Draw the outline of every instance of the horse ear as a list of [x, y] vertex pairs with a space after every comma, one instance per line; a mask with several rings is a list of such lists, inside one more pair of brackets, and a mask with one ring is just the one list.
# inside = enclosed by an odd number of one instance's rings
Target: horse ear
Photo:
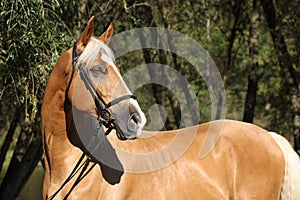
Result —
[[114, 24], [112, 21], [109, 26], [105, 32], [103, 33], [102, 34], [102, 35], [97, 38], [102, 41], [106, 44], [109, 44], [111, 38], [113, 34]]
[[[81, 53], [87, 45], [90, 39], [94, 34], [94, 16], [92, 16], [89, 20], [86, 27], [81, 35], [78, 40], [76, 44], [77, 46], [77, 48]], [[77, 53], [79, 53], [78, 51]]]

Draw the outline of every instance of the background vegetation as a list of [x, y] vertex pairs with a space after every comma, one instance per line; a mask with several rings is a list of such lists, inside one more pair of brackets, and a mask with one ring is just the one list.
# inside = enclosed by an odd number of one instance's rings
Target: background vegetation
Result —
[[[96, 15], [95, 30], [100, 35], [109, 22], [114, 21], [116, 33], [138, 27], [155, 26], [173, 29], [189, 36], [199, 43], [208, 51], [222, 74], [227, 94], [227, 118], [251, 122], [284, 135], [294, 146], [296, 150], [300, 149], [300, 51], [300, 1], [244, 0], [204, 0], [194, 1], [172, 0], [137, 1], [129, 0], [111, 0], [107, 1], [93, 0], [1, 0], [0, 42], [0, 143], [1, 147], [0, 162], [1, 176], [0, 199], [12, 199], [18, 195], [42, 156], [42, 150], [39, 125], [42, 99], [48, 77], [59, 55], [65, 50], [70, 48], [80, 34], [90, 16]], [[171, 66], [185, 76], [197, 93], [201, 118], [200, 123], [210, 120], [210, 101], [205, 84], [200, 77], [186, 61], [168, 52], [151, 49], [127, 54], [117, 60], [123, 74], [131, 67], [150, 62], [157, 62]], [[144, 111], [155, 103], [164, 105], [168, 115], [164, 129], [178, 128], [181, 114], [177, 99], [167, 89], [157, 85], [147, 85], [136, 91]]]

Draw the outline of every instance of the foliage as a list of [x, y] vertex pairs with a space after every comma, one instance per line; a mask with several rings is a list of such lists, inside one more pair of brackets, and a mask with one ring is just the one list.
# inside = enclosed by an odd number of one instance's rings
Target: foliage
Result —
[[[1, 1], [0, 48], [0, 70], [1, 74], [0, 81], [0, 96], [1, 104], [0, 108], [1, 116], [1, 130], [0, 134], [1, 138], [1, 161], [0, 163], [1, 175], [6, 171], [2, 170], [3, 162], [3, 158], [7, 157], [5, 166], [9, 164], [6, 174], [1, 184], [1, 199], [5, 192], [13, 196], [21, 190], [39, 159], [42, 151], [41, 148], [39, 125], [40, 117], [40, 107], [42, 102], [43, 92], [46, 85], [49, 74], [61, 52], [70, 46], [74, 41], [73, 37], [74, 33], [70, 31], [69, 26], [73, 27], [73, 21], [67, 21], [74, 13], [69, 11], [70, 7], [77, 14], [74, 19], [78, 17], [77, 3], [56, 0], [48, 1], [35, 0], [31, 1], [24, 0], [10, 1]], [[16, 191], [5, 190], [10, 183]], [[17, 176], [20, 180], [13, 178], [11, 176]], [[13, 153], [7, 151], [13, 149]], [[15, 182], [8, 183], [14, 179]], [[7, 156], [12, 154], [12, 158]]]

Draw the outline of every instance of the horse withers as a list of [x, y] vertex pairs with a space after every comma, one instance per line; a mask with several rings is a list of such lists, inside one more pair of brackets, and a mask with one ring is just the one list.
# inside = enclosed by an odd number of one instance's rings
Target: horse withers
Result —
[[[300, 194], [300, 163], [299, 158], [287, 141], [277, 134], [268, 132], [254, 125], [230, 120], [221, 120], [177, 130], [161, 132], [157, 134], [150, 133], [142, 130], [146, 120], [135, 98], [125, 84], [116, 65], [113, 61], [113, 54], [107, 45], [113, 33], [113, 24], [99, 37], [94, 37], [93, 16], [74, 46], [61, 55], [51, 74], [46, 89], [42, 109], [42, 131], [45, 159], [45, 174], [43, 188], [43, 199], [50, 199], [202, 199], [206, 200], [213, 199], [278, 199], [299, 200]], [[205, 144], [205, 138], [214, 127], [219, 127], [219, 135], [213, 148], [204, 156], [200, 156], [201, 149]], [[141, 135], [148, 135], [149, 137], [137, 138]]]

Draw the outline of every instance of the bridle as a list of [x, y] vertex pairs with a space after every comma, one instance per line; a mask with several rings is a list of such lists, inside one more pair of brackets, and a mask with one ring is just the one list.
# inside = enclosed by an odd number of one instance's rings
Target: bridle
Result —
[[[74, 44], [72, 54], [72, 73], [67, 88], [66, 92], [66, 96], [68, 95], [71, 83], [72, 83], [76, 69], [76, 65], [77, 66], [81, 77], [85, 85], [90, 92], [94, 99], [97, 110], [97, 116], [98, 114], [97, 120], [100, 126], [100, 127], [104, 126], [108, 129], [104, 132], [102, 128], [97, 132], [102, 135], [103, 131], [106, 136], [115, 128], [117, 136], [121, 140], [125, 140], [127, 139], [123, 132], [120, 128], [115, 122], [115, 118], [110, 111], [109, 108], [115, 105], [124, 100], [131, 99], [129, 98], [136, 99], [137, 97], [131, 94], [122, 96], [115, 99], [108, 103], [106, 103], [88, 77], [86, 73], [82, 67], [80, 62], [78, 62], [79, 55], [77, 55], [76, 50], [76, 44]], [[52, 200], [76, 174], [80, 171], [79, 175], [70, 189], [64, 198], [67, 199], [73, 190], [79, 183], [93, 168], [97, 164], [89, 152], [84, 151], [70, 174], [67, 178], [62, 184], [51, 196], [46, 199], [48, 200]], [[86, 161], [82, 162], [86, 156], [87, 156]], [[91, 162], [93, 163], [88, 169], [88, 167]], [[91, 118], [92, 121], [97, 119]], [[105, 147], [108, 148], [113, 148], [111, 147]]]
[[119, 127], [115, 122], [115, 118], [114, 117], [110, 111], [109, 108], [115, 105], [124, 100], [131, 99], [129, 98], [136, 99], [137, 97], [131, 94], [122, 96], [115, 99], [108, 103], [107, 104], [98, 92], [88, 77], [84, 69], [82, 68], [81, 63], [78, 62], [79, 54], [78, 56], [76, 52], [77, 48], [75, 43], [73, 47], [72, 58], [72, 72], [68, 87], [66, 93], [66, 95], [69, 91], [70, 86], [73, 79], [76, 68], [76, 64], [77, 66], [81, 77], [85, 85], [90, 92], [94, 99], [97, 110], [98, 119], [100, 126], [104, 125], [107, 129], [107, 130], [104, 135], [108, 135], [113, 129], [117, 130], [116, 133], [119, 139], [121, 140], [125, 140], [127, 139], [124, 134]]

